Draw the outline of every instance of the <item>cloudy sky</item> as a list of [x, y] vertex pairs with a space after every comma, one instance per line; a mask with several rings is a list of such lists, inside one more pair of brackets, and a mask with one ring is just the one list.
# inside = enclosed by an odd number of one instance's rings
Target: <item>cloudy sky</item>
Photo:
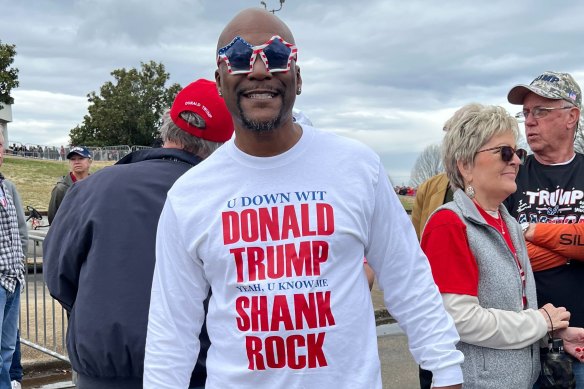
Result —
[[[520, 109], [506, 103], [506, 94], [513, 84], [528, 83], [544, 70], [569, 71], [584, 86], [584, 2], [574, 0], [552, 1], [418, 1], [286, 0], [278, 15], [289, 25], [295, 36], [303, 78], [303, 92], [295, 104], [320, 128], [358, 139], [373, 148], [381, 157], [394, 184], [407, 183], [417, 155], [427, 146], [440, 141], [442, 124], [459, 107], [470, 102], [502, 105], [513, 113]], [[67, 144], [70, 129], [81, 122], [87, 110], [87, 94], [113, 78], [109, 74], [114, 69], [140, 67], [140, 63], [152, 60], [163, 63], [170, 74], [170, 82], [185, 85], [198, 78], [214, 78], [216, 41], [225, 24], [242, 8], [261, 6], [256, 0], [36, 0], [0, 0], [0, 41], [17, 45], [15, 66], [19, 68], [20, 87], [14, 91], [13, 122], [8, 125], [9, 141], [27, 144], [56, 145]], [[269, 9], [279, 8], [279, 0], [265, 0]]]

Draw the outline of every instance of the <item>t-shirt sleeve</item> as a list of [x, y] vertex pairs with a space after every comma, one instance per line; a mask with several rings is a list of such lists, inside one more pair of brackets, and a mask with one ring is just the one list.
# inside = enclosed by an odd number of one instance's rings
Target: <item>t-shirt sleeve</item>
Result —
[[541, 271], [565, 265], [567, 261], [567, 258], [553, 251], [543, 247], [537, 245], [531, 242], [526, 242], [528, 254], [533, 271]]
[[568, 224], [537, 223], [535, 229], [533, 243], [549, 250], [564, 257], [579, 260], [584, 260], [584, 251], [582, 248], [582, 238], [584, 235], [584, 223]]
[[391, 186], [383, 167], [379, 165], [379, 179], [375, 192], [374, 208], [371, 213], [370, 228], [365, 254], [369, 263], [374, 270], [380, 287], [384, 293], [384, 301], [390, 313], [407, 335], [409, 348], [413, 357], [422, 368], [433, 372], [434, 385], [438, 387], [452, 385], [462, 382], [462, 372], [459, 365], [463, 362], [464, 355], [454, 346], [459, 340], [454, 323], [445, 310], [442, 299], [432, 277], [429, 265], [419, 245], [409, 219]]
[[441, 293], [462, 294], [473, 296], [478, 296], [478, 268], [474, 257], [470, 249], [467, 239], [465, 226], [460, 219], [454, 212], [447, 210], [441, 210], [433, 215], [428, 222], [423, 233], [421, 246], [430, 263], [434, 279]]
[[199, 334], [205, 318], [204, 303], [208, 295], [210, 287], [205, 277], [202, 261], [189, 253], [183, 234], [186, 230], [180, 221], [177, 211], [173, 208], [171, 199], [167, 199], [159, 220], [156, 239], [156, 260], [151, 291], [145, 351], [144, 365], [143, 388], [147, 389], [186, 388], [188, 384], [200, 350]]

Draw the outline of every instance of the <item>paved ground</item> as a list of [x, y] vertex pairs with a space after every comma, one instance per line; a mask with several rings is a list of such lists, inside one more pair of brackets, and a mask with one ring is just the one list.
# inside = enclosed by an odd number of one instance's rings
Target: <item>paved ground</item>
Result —
[[[411, 357], [407, 348], [407, 343], [405, 335], [400, 332], [393, 334], [378, 336], [378, 346], [382, 370], [383, 389], [415, 389], [419, 387], [417, 375], [417, 366]], [[52, 369], [52, 377], [40, 378], [26, 377], [23, 383], [23, 388], [61, 389], [74, 387], [71, 383], [69, 374], [63, 370], [56, 367]], [[390, 332], [399, 331], [396, 324], [390, 324], [379, 327]]]
[[401, 331], [397, 334], [378, 336], [378, 347], [382, 370], [382, 380], [384, 389], [414, 389], [419, 388], [418, 371], [418, 367], [408, 350], [407, 339], [396, 324], [383, 325], [382, 327], [388, 326], [390, 330], [396, 330]]
[[[418, 368], [409, 351], [406, 337], [397, 324], [393, 323], [378, 326], [378, 348], [382, 371], [383, 389], [414, 389], [419, 388], [418, 372]], [[376, 312], [378, 323], [385, 318], [390, 318], [385, 308], [383, 301], [383, 294], [375, 284], [371, 292], [373, 306]]]
[[[378, 325], [378, 347], [382, 370], [383, 389], [414, 389], [419, 387], [417, 375], [417, 366], [413, 360], [407, 346], [407, 339], [396, 323]], [[65, 365], [57, 363], [45, 365], [48, 375], [43, 376], [41, 367], [33, 361], [28, 360], [25, 366], [25, 378], [23, 382], [23, 388], [59, 389], [75, 387], [71, 385], [70, 376]], [[382, 292], [375, 285], [372, 291], [372, 300], [377, 316], [382, 318], [382, 322], [390, 319], [384, 308]], [[35, 353], [25, 351], [26, 345], [23, 349], [23, 356], [35, 358]], [[41, 362], [46, 363], [46, 355]]]

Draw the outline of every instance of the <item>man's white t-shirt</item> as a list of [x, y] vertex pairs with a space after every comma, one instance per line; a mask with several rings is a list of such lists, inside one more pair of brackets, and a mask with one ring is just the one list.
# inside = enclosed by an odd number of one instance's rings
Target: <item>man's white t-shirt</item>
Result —
[[419, 246], [414, 230], [395, 193], [377, 155], [358, 142], [303, 126], [303, 135], [295, 146], [281, 155], [264, 158], [247, 155], [238, 149], [232, 139], [206, 160], [182, 176], [171, 189], [158, 226], [156, 266], [153, 283], [146, 351], [144, 388], [186, 388], [199, 350], [197, 335], [204, 320], [203, 302], [210, 287], [212, 291], [207, 317], [207, 328], [212, 344], [207, 357], [207, 388], [335, 388], [382, 388], [374, 315], [363, 263], [364, 255], [374, 270], [390, 313], [407, 333], [414, 358], [426, 369], [433, 370], [436, 386], [462, 382], [460, 365], [464, 356], [453, 346], [459, 340], [452, 320], [445, 312], [426, 259]]

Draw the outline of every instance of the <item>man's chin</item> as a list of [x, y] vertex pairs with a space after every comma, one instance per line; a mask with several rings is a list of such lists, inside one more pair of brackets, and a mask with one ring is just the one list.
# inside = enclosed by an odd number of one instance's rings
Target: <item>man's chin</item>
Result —
[[268, 132], [273, 130], [279, 126], [281, 122], [281, 111], [276, 114], [268, 115], [253, 115], [255, 116], [246, 115], [243, 111], [241, 117], [244, 127], [249, 130], [256, 132]]
[[[245, 128], [251, 131], [260, 132], [268, 132], [279, 126], [281, 121], [283, 107], [280, 99], [276, 100], [263, 101], [261, 100], [254, 101], [250, 99], [240, 98], [237, 102], [237, 106], [241, 120]], [[273, 104], [278, 102], [281, 104]]]
[[251, 131], [260, 133], [264, 133], [272, 131], [277, 127], [279, 121], [277, 118], [270, 120], [248, 120], [244, 119], [243, 122], [245, 128]]

